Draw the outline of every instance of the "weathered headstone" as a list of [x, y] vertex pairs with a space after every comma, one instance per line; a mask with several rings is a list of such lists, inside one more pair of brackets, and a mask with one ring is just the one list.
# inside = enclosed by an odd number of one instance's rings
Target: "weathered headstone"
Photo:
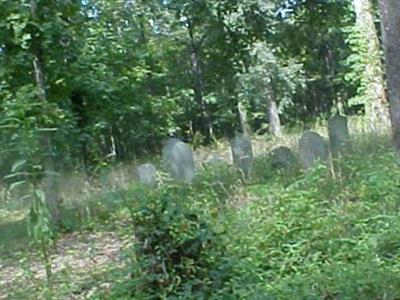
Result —
[[239, 168], [244, 174], [247, 179], [249, 178], [254, 158], [251, 140], [248, 136], [242, 134], [235, 137], [231, 142], [231, 148], [234, 165]]
[[350, 146], [350, 138], [347, 119], [346, 117], [337, 115], [329, 120], [328, 124], [330, 144], [331, 152], [333, 156], [337, 156], [344, 152], [348, 150]]
[[310, 131], [305, 131], [299, 141], [299, 152], [300, 160], [304, 169], [307, 169], [313, 167], [317, 161], [324, 162], [328, 159], [328, 149], [326, 144], [324, 140], [318, 133]]
[[178, 181], [185, 182], [190, 182], [194, 178], [195, 172], [195, 168], [192, 149], [191, 151], [190, 146], [177, 139], [173, 138], [168, 141], [165, 145], [163, 151], [163, 161], [166, 166], [169, 173], [173, 179]]
[[292, 171], [297, 167], [298, 163], [297, 159], [295, 155], [290, 148], [282, 146], [272, 150], [270, 158], [271, 163], [274, 168], [286, 171]]
[[141, 165], [137, 167], [137, 173], [140, 184], [141, 183], [144, 185], [154, 188], [156, 187], [158, 183], [157, 178], [157, 172], [156, 168], [153, 164], [149, 163], [147, 163]]

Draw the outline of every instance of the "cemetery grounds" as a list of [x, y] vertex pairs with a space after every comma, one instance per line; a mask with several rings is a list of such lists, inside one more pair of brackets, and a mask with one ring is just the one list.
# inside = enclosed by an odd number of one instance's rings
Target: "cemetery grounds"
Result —
[[[139, 189], [132, 177], [133, 165], [117, 166], [109, 169], [96, 180], [88, 184], [83, 174], [64, 174], [60, 191], [63, 198], [63, 230], [57, 234], [51, 253], [53, 279], [48, 283], [40, 253], [30, 244], [26, 229], [26, 218], [29, 205], [21, 196], [23, 192], [12, 194], [5, 189], [1, 190], [0, 227], [0, 299], [253, 299], [400, 299], [400, 172], [399, 159], [391, 148], [389, 135], [364, 132], [351, 122], [352, 151], [325, 164], [318, 164], [306, 171], [278, 172], [269, 166], [268, 153], [278, 146], [286, 146], [297, 152], [298, 132], [287, 133], [284, 138], [274, 139], [264, 136], [252, 138], [255, 159], [250, 178], [246, 179], [230, 167], [204, 167], [204, 162], [213, 155], [231, 162], [229, 145], [226, 141], [194, 152], [197, 170], [203, 168], [192, 185], [167, 183], [153, 194]], [[132, 208], [142, 195], [156, 206], [161, 198], [187, 201], [182, 207], [183, 212], [195, 213], [205, 219], [192, 221], [196, 224], [206, 225], [207, 245], [197, 259], [202, 263], [197, 265], [193, 262], [193, 272], [179, 270], [172, 274], [162, 274], [167, 283], [155, 287], [132, 267], [141, 262], [134, 249], [142, 215], [132, 215]], [[182, 219], [172, 219], [178, 235], [192, 233], [194, 229], [180, 228]], [[177, 280], [184, 272], [189, 278], [184, 289]], [[325, 126], [315, 128], [325, 139], [328, 134]], [[159, 180], [167, 182], [167, 175], [161, 172]], [[151, 233], [154, 228], [149, 225], [143, 230]], [[138, 286], [147, 287], [148, 291], [140, 292]], [[153, 163], [159, 168], [158, 159], [152, 158]], [[203, 274], [212, 268], [213, 274]], [[168, 220], [161, 224], [169, 226]]]

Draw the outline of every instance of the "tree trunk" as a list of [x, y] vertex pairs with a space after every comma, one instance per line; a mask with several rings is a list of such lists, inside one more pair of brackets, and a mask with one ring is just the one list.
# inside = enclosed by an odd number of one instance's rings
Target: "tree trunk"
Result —
[[72, 111], [74, 112], [77, 122], [77, 126], [79, 130], [79, 137], [80, 150], [82, 157], [83, 164], [85, 172], [88, 173], [89, 169], [89, 153], [87, 143], [87, 139], [85, 135], [85, 132], [87, 124], [87, 117], [85, 111], [85, 102], [84, 100], [85, 96], [85, 92], [78, 90], [73, 91], [70, 97], [70, 99], [72, 106]]
[[213, 133], [211, 121], [209, 111], [203, 95], [204, 88], [202, 72], [200, 55], [199, 54], [199, 46], [195, 39], [194, 34], [192, 22], [188, 21], [188, 25], [189, 40], [190, 38], [189, 44], [191, 71], [193, 82], [194, 99], [197, 106], [197, 111], [199, 111], [199, 121], [194, 123], [197, 123], [201, 133], [203, 134], [205, 138], [207, 143], [212, 139]]
[[265, 94], [267, 102], [267, 116], [269, 124], [269, 132], [274, 136], [278, 137], [282, 135], [281, 123], [280, 120], [276, 98], [276, 94], [270, 78], [269, 77], [268, 81], [265, 86]]
[[250, 136], [250, 132], [251, 132], [248, 122], [247, 114], [246, 110], [241, 101], [238, 101], [237, 105], [237, 109], [239, 117], [240, 124], [242, 132], [243, 133], [247, 136]]
[[393, 140], [397, 150], [400, 151], [400, 71], [400, 59], [399, 55], [400, 47], [400, 0], [379, 0], [379, 8], [381, 17], [383, 32], [383, 43], [385, 51], [386, 74], [390, 107], [390, 113], [393, 137]]
[[[44, 170], [45, 176], [42, 183], [48, 205], [54, 222], [56, 223], [60, 222], [58, 189], [55, 170], [56, 166], [55, 160], [52, 148], [51, 138], [47, 132], [43, 132], [41, 135], [41, 140], [44, 153]], [[32, 35], [32, 49], [33, 59], [34, 79], [37, 87], [39, 100], [42, 102], [44, 109], [43, 114], [47, 115], [46, 107], [47, 105], [47, 99], [45, 79], [43, 63], [43, 50], [41, 44], [39, 33], [38, 32]], [[37, 8], [37, 4], [35, 0], [30, 0], [31, 10], [31, 15], [34, 22], [38, 24]]]
[[374, 21], [372, 5], [370, 0], [353, 0], [354, 10], [356, 14], [356, 26], [367, 46], [366, 53], [368, 56], [363, 59], [365, 62], [364, 75], [364, 79], [368, 87], [365, 96], [368, 101], [365, 106], [366, 112], [366, 116], [372, 128], [380, 127], [378, 125], [389, 125], [389, 114], [386, 95], [385, 92], [385, 85], [383, 75], [383, 67], [381, 62], [380, 49], [380, 45]]

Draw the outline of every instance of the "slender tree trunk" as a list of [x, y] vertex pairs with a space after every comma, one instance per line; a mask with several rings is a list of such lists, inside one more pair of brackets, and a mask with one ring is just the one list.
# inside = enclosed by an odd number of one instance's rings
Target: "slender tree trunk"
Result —
[[248, 136], [250, 136], [250, 131], [251, 133], [250, 127], [248, 124], [247, 112], [241, 101], [238, 101], [237, 106], [237, 110], [238, 112], [241, 129], [244, 134]]
[[353, 0], [354, 10], [356, 14], [356, 26], [367, 46], [366, 52], [368, 56], [363, 59], [366, 63], [364, 71], [364, 79], [367, 83], [368, 89], [365, 96], [368, 101], [366, 105], [366, 115], [371, 127], [375, 128], [380, 125], [389, 125], [389, 116], [388, 103], [385, 91], [385, 85], [383, 75], [383, 67], [381, 62], [380, 49], [380, 45], [378, 36], [374, 22], [374, 18], [371, 0]]
[[87, 124], [87, 118], [85, 112], [85, 102], [84, 100], [85, 96], [84, 91], [76, 90], [72, 92], [70, 99], [72, 104], [72, 109], [75, 115], [77, 122], [77, 126], [79, 130], [80, 141], [80, 149], [82, 157], [83, 164], [85, 172], [88, 173], [89, 169], [89, 153], [87, 143], [87, 139], [85, 136], [85, 131]]
[[[335, 88], [333, 81], [328, 79], [329, 85], [329, 89], [331, 93], [331, 97], [333, 100], [335, 109], [337, 114], [344, 114], [343, 109], [343, 105], [341, 96], [339, 96]], [[333, 66], [335, 60], [333, 56], [331, 47], [328, 44], [327, 51], [327, 55], [325, 61], [326, 62], [327, 74], [332, 78], [336, 78], [336, 75], [335, 70]]]
[[145, 19], [144, 12], [141, 12], [138, 17], [139, 18], [140, 36], [141, 43], [145, 45], [147, 44], [146, 27], [145, 23]]
[[199, 48], [198, 44], [195, 39], [194, 34], [192, 22], [188, 21], [189, 45], [190, 56], [191, 72], [193, 80], [194, 99], [197, 106], [197, 110], [199, 111], [199, 126], [200, 130], [205, 137], [207, 142], [209, 142], [213, 135], [213, 131], [210, 116], [209, 110], [204, 98], [203, 94], [204, 88], [203, 78], [201, 64], [201, 59], [199, 53]]
[[272, 84], [271, 79], [268, 79], [268, 81], [265, 86], [265, 94], [267, 102], [267, 116], [269, 124], [269, 132], [274, 136], [278, 137], [282, 135], [282, 130], [281, 125], [276, 98], [276, 94], [274, 88]]
[[400, 150], [400, 51], [400, 0], [379, 0], [379, 8], [381, 17], [383, 32], [383, 42], [385, 53], [386, 73], [388, 90], [390, 107], [390, 113], [393, 137], [394, 144], [399, 152]]
[[[42, 146], [44, 151], [44, 168], [45, 176], [43, 180], [43, 186], [49, 208], [54, 222], [56, 223], [60, 222], [58, 190], [56, 176], [56, 165], [52, 147], [51, 138], [47, 132], [43, 132], [41, 135]], [[34, 79], [37, 87], [39, 100], [43, 103], [44, 110], [43, 114], [47, 115], [47, 98], [46, 87], [43, 63], [43, 50], [41, 44], [39, 33], [37, 33], [32, 36], [32, 52], [34, 57], [33, 59]], [[37, 10], [37, 4], [35, 0], [30, 0], [32, 19], [36, 22], [38, 21]]]

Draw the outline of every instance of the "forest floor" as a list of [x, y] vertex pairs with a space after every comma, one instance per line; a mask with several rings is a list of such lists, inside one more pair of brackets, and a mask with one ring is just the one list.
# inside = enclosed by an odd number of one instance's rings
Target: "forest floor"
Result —
[[[100, 288], [103, 292], [111, 286], [110, 275], [114, 271], [121, 269], [126, 261], [123, 256], [126, 250], [132, 246], [132, 238], [126, 230], [127, 224], [119, 220], [111, 226], [100, 226], [94, 231], [85, 231], [68, 233], [61, 235], [53, 249], [52, 262], [52, 270], [53, 274], [52, 285], [56, 295], [55, 299], [64, 299], [68, 300], [87, 299]], [[40, 255], [31, 248], [23, 250], [0, 258], [0, 299], [43, 299], [46, 288], [46, 275]]]

